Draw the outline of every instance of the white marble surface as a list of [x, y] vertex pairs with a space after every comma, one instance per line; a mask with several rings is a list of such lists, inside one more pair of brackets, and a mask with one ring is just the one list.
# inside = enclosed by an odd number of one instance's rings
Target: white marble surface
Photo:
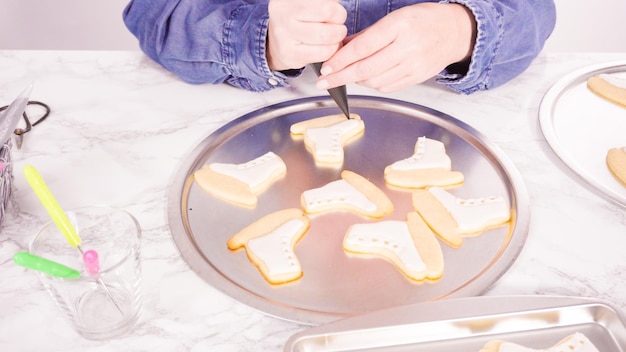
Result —
[[[187, 85], [136, 52], [26, 51], [0, 51], [0, 102], [7, 103], [32, 81], [36, 84], [31, 98], [49, 103], [54, 111], [50, 119], [26, 135], [22, 150], [13, 149], [15, 176], [13, 195], [0, 234], [0, 351], [281, 351], [288, 337], [307, 327], [269, 317], [238, 302], [211, 287], [190, 270], [174, 244], [167, 225], [166, 192], [181, 160], [206, 136], [230, 120], [261, 107], [282, 101], [325, 94], [315, 89], [311, 72], [293, 81], [293, 87], [265, 93], [246, 92], [224, 85]], [[484, 294], [488, 295], [551, 294], [600, 298], [620, 309], [626, 309], [626, 210], [595, 195], [566, 174], [543, 138], [538, 123], [538, 108], [543, 94], [557, 79], [573, 70], [594, 64], [626, 59], [626, 54], [544, 54], [521, 76], [501, 88], [464, 97], [429, 83], [387, 96], [425, 105], [453, 116], [475, 127], [499, 146], [515, 162], [527, 185], [531, 203], [531, 224], [526, 245], [511, 269]], [[32, 235], [48, 217], [20, 173], [24, 164], [36, 165], [64, 208], [99, 203], [122, 207], [135, 215], [143, 228], [142, 250], [145, 308], [140, 323], [130, 335], [102, 343], [80, 338], [65, 321], [34, 274], [15, 265], [11, 259], [16, 251], [25, 249]], [[364, 88], [349, 86], [350, 94], [378, 95]]]

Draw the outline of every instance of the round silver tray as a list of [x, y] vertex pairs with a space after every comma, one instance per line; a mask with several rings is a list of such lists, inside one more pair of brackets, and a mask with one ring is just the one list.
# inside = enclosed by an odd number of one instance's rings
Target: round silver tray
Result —
[[541, 102], [539, 113], [539, 119], [542, 132], [550, 147], [577, 181], [605, 199], [622, 206], [626, 206], [626, 188], [615, 179], [608, 169], [605, 159], [609, 148], [626, 146], [626, 108], [599, 97], [587, 88], [586, 82], [589, 77], [602, 73], [620, 75], [626, 79], [626, 60], [590, 66], [573, 72], [559, 79], [547, 92]]
[[[526, 188], [516, 168], [502, 152], [474, 129], [449, 116], [422, 106], [390, 99], [364, 96], [350, 96], [351, 112], [359, 114], [366, 124], [365, 134], [345, 147], [345, 161], [341, 168], [317, 167], [301, 140], [292, 139], [289, 131], [290, 125], [303, 120], [340, 112], [330, 97], [314, 97], [285, 102], [263, 108], [240, 117], [217, 130], [200, 143], [182, 164], [171, 185], [168, 202], [169, 225], [176, 244], [191, 268], [206, 281], [234, 299], [275, 317], [307, 324], [318, 324], [353, 315], [407, 304], [480, 294], [499, 278], [514, 261], [524, 245], [529, 225], [529, 203]], [[347, 256], [342, 249], [343, 236], [350, 224], [375, 221], [347, 213], [332, 213], [312, 217], [309, 231], [296, 247], [296, 254], [301, 263], [304, 274], [300, 281], [272, 287], [248, 260], [244, 251], [231, 252], [226, 245], [227, 240], [235, 233], [263, 215], [282, 209], [300, 206], [300, 195], [304, 190], [319, 187], [338, 178], [342, 169], [352, 170], [368, 178], [385, 192], [394, 203], [395, 211], [384, 219], [405, 220], [406, 214], [412, 210], [411, 193], [387, 187], [383, 177], [383, 168], [392, 162], [412, 155], [415, 143], [421, 135], [444, 142], [453, 164], [453, 170], [464, 172], [465, 182], [462, 186], [449, 190], [458, 197], [467, 198], [501, 195], [510, 202], [512, 213], [511, 224], [488, 230], [480, 236], [466, 238], [461, 248], [453, 249], [442, 243], [446, 271], [441, 279], [434, 282], [415, 283], [406, 279], [392, 265], [381, 259], [361, 259]], [[258, 206], [253, 209], [238, 206], [213, 197], [201, 190], [193, 181], [193, 172], [210, 162], [244, 163], [267, 152], [272, 151], [282, 157], [287, 166], [287, 175], [260, 196]]]

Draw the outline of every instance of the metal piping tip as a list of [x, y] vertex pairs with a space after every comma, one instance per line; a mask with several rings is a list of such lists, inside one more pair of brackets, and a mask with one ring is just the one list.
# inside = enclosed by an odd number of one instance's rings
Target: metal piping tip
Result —
[[338, 106], [347, 118], [350, 119], [350, 115], [348, 101], [347, 97], [346, 86], [344, 85], [339, 87], [333, 88], [328, 90], [331, 96], [337, 104]]
[[[350, 119], [349, 107], [348, 103], [346, 86], [343, 85], [338, 87], [332, 88], [327, 90], [335, 102], [347, 118]], [[312, 66], [318, 77], [321, 75], [320, 70], [323, 63], [319, 62], [317, 63], [313, 63]]]

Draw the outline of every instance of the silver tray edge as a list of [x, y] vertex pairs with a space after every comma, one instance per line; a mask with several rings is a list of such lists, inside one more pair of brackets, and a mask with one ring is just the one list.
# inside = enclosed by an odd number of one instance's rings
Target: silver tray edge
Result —
[[[287, 341], [284, 347], [284, 352], [298, 352], [318, 350], [307, 348], [328, 342], [326, 351], [352, 350], [385, 348], [397, 346], [413, 341], [412, 348], [421, 343], [434, 342], [473, 337], [481, 335], [488, 337], [498, 334], [537, 330], [542, 330], [536, 327], [510, 325], [500, 329], [490, 331], [487, 324], [523, 316], [540, 316], [549, 317], [551, 312], [575, 309], [600, 308], [603, 312], [599, 315], [615, 320], [621, 330], [613, 338], [614, 348], [620, 352], [626, 349], [626, 316], [609, 303], [602, 300], [580, 297], [558, 296], [490, 296], [459, 298], [444, 301], [427, 302], [386, 309], [335, 321], [325, 325], [314, 327], [292, 335]], [[367, 336], [387, 336], [397, 338], [392, 345], [385, 345], [381, 340], [350, 343], [350, 335]], [[458, 331], [445, 331], [445, 325], [452, 325], [475, 328], [462, 332]], [[594, 323], [593, 318], [585, 317], [577, 317], [580, 321]], [[410, 336], [403, 336], [401, 329], [410, 329]], [[602, 326], [608, 330], [616, 326]], [[341, 349], [334, 349], [332, 345], [341, 346]]]

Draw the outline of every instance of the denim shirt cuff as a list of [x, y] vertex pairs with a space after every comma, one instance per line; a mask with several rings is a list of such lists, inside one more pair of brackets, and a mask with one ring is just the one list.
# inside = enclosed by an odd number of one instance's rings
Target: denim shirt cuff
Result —
[[[274, 71], [270, 69], [266, 57], [266, 42], [268, 26], [268, 13], [260, 14], [258, 24], [254, 30], [255, 35], [251, 36], [247, 43], [242, 43], [240, 35], [240, 31], [235, 29], [243, 27], [240, 21], [249, 20], [243, 16], [237, 17], [237, 11], [234, 11], [230, 23], [230, 29], [226, 28], [227, 32], [225, 36], [224, 47], [224, 57], [227, 64], [232, 69], [232, 77], [228, 78], [227, 82], [232, 85], [248, 90], [257, 92], [268, 91], [275, 88], [289, 86], [287, 79], [300, 73]], [[249, 49], [244, 48], [247, 45]]]
[[469, 94], [481, 90], [485, 90], [489, 88], [489, 81], [491, 68], [500, 43], [503, 35], [502, 19], [497, 10], [493, 5], [488, 2], [472, 0], [443, 0], [439, 3], [456, 3], [465, 6], [472, 12], [475, 18], [477, 29], [476, 38], [468, 69], [465, 74], [451, 72], [448, 68], [444, 69], [437, 78], [437, 82], [444, 84], [453, 90], [463, 94]]

